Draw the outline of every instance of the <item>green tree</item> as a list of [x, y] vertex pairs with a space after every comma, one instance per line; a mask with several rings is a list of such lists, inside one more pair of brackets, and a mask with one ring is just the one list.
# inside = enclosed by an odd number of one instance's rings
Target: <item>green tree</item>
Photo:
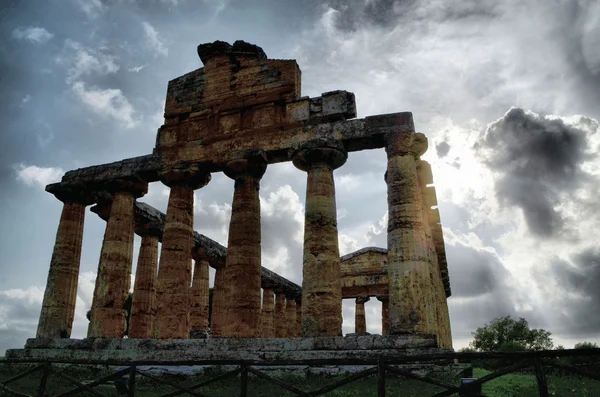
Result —
[[490, 352], [495, 351], [547, 350], [552, 349], [553, 345], [550, 332], [542, 329], [530, 329], [527, 320], [523, 318], [519, 318], [519, 320], [514, 320], [509, 316], [497, 318], [477, 329], [473, 334], [474, 339], [469, 345], [478, 351]]

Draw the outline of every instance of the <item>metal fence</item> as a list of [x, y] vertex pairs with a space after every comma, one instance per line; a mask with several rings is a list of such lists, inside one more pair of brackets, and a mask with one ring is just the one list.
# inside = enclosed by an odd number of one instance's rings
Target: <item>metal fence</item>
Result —
[[[136, 396], [136, 383], [141, 376], [159, 383], [171, 386], [175, 390], [160, 397], [173, 397], [185, 394], [198, 397], [210, 397], [196, 389], [210, 384], [240, 375], [240, 396], [244, 397], [248, 395], [248, 379], [250, 374], [270, 382], [299, 396], [319, 396], [360, 379], [373, 375], [377, 378], [377, 397], [386, 396], [386, 378], [392, 375], [414, 379], [446, 389], [431, 396], [440, 397], [456, 395], [465, 396], [481, 395], [476, 392], [485, 383], [508, 374], [528, 369], [535, 373], [539, 396], [548, 397], [547, 368], [553, 368], [561, 373], [571, 374], [600, 381], [600, 372], [562, 363], [567, 358], [594, 357], [594, 360], [600, 360], [600, 349], [578, 349], [574, 350], [556, 350], [529, 352], [493, 353], [451, 353], [404, 356], [392, 359], [331, 359], [248, 361], [222, 360], [186, 361], [165, 361], [71, 360], [59, 359], [37, 360], [0, 360], [0, 365], [23, 364], [38, 364], [38, 365], [10, 378], [0, 382], [0, 396], [32, 397], [32, 395], [23, 393], [10, 388], [10, 384], [31, 374], [40, 374], [36, 397], [51, 397], [45, 392], [49, 376], [55, 376], [73, 385], [73, 389], [51, 396], [56, 397], [74, 396], [85, 391], [95, 396], [107, 397], [93, 388], [99, 385], [113, 381], [121, 394], [131, 397]], [[469, 362], [473, 360], [489, 360], [492, 359], [508, 360], [512, 363], [483, 377], [459, 386], [428, 376], [422, 376], [398, 367], [405, 364], [447, 362]], [[256, 368], [268, 366], [325, 366], [364, 365], [368, 368], [314, 390], [306, 391], [291, 384], [275, 378]], [[206, 365], [219, 366], [223, 365], [234, 366], [238, 368], [193, 385], [184, 386], [138, 369], [148, 365], [173, 366]], [[56, 364], [119, 366], [127, 367], [85, 385], [67, 374], [68, 370]]]

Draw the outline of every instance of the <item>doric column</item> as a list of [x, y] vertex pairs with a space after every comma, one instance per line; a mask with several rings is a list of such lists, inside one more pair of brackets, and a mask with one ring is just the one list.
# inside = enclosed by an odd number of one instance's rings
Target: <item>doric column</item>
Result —
[[386, 335], [388, 334], [389, 326], [389, 300], [388, 296], [378, 296], [377, 299], [382, 302], [382, 308], [381, 312], [382, 316], [381, 320], [382, 322], [382, 331], [381, 335]]
[[334, 179], [333, 170], [344, 164], [348, 155], [342, 147], [322, 147], [306, 147], [296, 151], [292, 155], [293, 162], [296, 167], [307, 172], [307, 189], [306, 193], [303, 268], [302, 297], [302, 336], [342, 336], [342, 310], [341, 277]]
[[90, 196], [82, 190], [61, 187], [53, 192], [57, 198], [64, 203], [59, 223], [44, 295], [36, 336], [40, 338], [70, 338], [76, 302], [84, 223], [86, 205], [91, 204]]
[[111, 338], [122, 338], [126, 332], [127, 322], [126, 318], [127, 314], [123, 307], [130, 291], [133, 254], [135, 199], [144, 195], [147, 191], [147, 183], [141, 181], [125, 180], [117, 180], [112, 182], [105, 188], [113, 195], [110, 204], [110, 214], [107, 221], [97, 274], [88, 330], [88, 337]]
[[437, 207], [437, 198], [432, 174], [431, 165], [425, 161], [419, 161], [417, 165], [421, 195], [423, 199], [423, 209], [425, 229], [427, 240], [430, 268], [430, 276], [432, 284], [432, 288], [431, 292], [433, 305], [433, 309], [430, 313], [435, 316], [431, 323], [436, 325], [435, 333], [437, 336], [439, 347], [448, 348], [452, 347], [451, 335], [449, 317], [446, 295], [434, 239], [432, 230], [439, 227], [439, 212], [437, 208], [433, 209], [432, 207]]
[[224, 312], [222, 303], [224, 296], [224, 291], [226, 283], [224, 267], [217, 267], [215, 271], [211, 316], [210, 324], [211, 332], [211, 336], [220, 336], [221, 334], [219, 327], [219, 324], [223, 324], [222, 316], [224, 316]]
[[287, 333], [287, 338], [296, 337], [296, 303], [293, 298], [286, 298], [286, 311]]
[[274, 318], [274, 291], [271, 289], [263, 289], [262, 313], [262, 338], [271, 338], [275, 337]]
[[355, 333], [366, 333], [366, 327], [365, 308], [364, 304], [371, 299], [368, 297], [357, 297], [355, 303], [356, 301], [355, 308]]
[[283, 338], [287, 336], [287, 323], [285, 305], [286, 307], [286, 298], [284, 293], [280, 292], [276, 292], [276, 296], [274, 316], [275, 338]]
[[198, 257], [195, 261], [194, 272], [192, 286], [192, 298], [190, 313], [190, 324], [191, 332], [204, 330], [208, 330], [209, 326], [209, 320], [208, 316], [209, 308], [209, 262], [207, 258], [203, 257]]
[[301, 301], [297, 299], [296, 304], [296, 327], [295, 336], [297, 337], [301, 337], [302, 335], [302, 308]]
[[131, 307], [130, 324], [128, 337], [141, 339], [152, 338], [152, 333], [155, 315], [156, 280], [158, 261], [158, 236], [154, 235], [147, 235], [142, 236], [141, 245], [139, 253]]
[[224, 169], [225, 174], [235, 180], [231, 217], [229, 230], [225, 274], [224, 296], [222, 300], [224, 315], [216, 319], [223, 322], [216, 325], [221, 337], [260, 337], [261, 331], [260, 315], [261, 311], [261, 228], [259, 190], [260, 180], [266, 169], [267, 164], [266, 157], [262, 151], [251, 150], [244, 154], [243, 158], [238, 159], [228, 162]]
[[427, 244], [424, 226], [423, 208], [416, 168], [416, 159], [427, 150], [427, 140], [423, 134], [406, 131], [388, 133], [385, 138], [386, 151], [388, 160], [387, 165], [386, 180], [388, 187], [388, 266], [389, 292], [390, 334], [430, 333], [432, 328], [428, 320], [429, 311], [431, 307], [430, 295], [431, 287]]
[[204, 186], [210, 181], [211, 177], [202, 167], [196, 164], [186, 164], [162, 170], [160, 176], [161, 182], [170, 187], [170, 192], [161, 249], [157, 286], [156, 338], [161, 339], [187, 339], [190, 335], [191, 272], [193, 241], [193, 213], [194, 191]]

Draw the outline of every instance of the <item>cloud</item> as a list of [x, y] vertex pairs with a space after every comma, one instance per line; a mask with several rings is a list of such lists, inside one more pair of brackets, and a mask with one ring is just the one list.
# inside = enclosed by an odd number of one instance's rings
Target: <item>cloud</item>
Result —
[[130, 72], [137, 73], [139, 72], [147, 66], [147, 64], [143, 64], [145, 65], [141, 65], [133, 67], [128, 68], [129, 73]]
[[13, 167], [15, 171], [17, 180], [24, 183], [29, 186], [37, 186], [43, 188], [47, 185], [54, 182], [59, 182], [64, 174], [64, 172], [61, 168], [45, 167], [40, 167], [33, 165], [27, 166], [23, 164], [18, 164]]
[[149, 22], [145, 21], [141, 23], [146, 36], [146, 42], [148, 47], [154, 52], [155, 56], [168, 56], [168, 48], [166, 48], [162, 40], [160, 40], [159, 35], [155, 28], [149, 23]]
[[68, 66], [66, 83], [72, 84], [82, 76], [97, 75], [104, 75], [115, 74], [120, 68], [116, 61], [117, 60], [115, 56], [105, 53], [100, 50], [95, 50], [84, 46], [78, 42], [70, 39], [66, 39], [63, 49], [59, 55], [55, 59], [58, 64]]
[[54, 34], [48, 32], [45, 28], [37, 27], [19, 28], [14, 29], [12, 33], [12, 37], [19, 40], [27, 40], [33, 43], [41, 44], [45, 43], [54, 37]]
[[120, 89], [100, 89], [94, 87], [87, 89], [83, 82], [78, 81], [73, 84], [72, 89], [76, 96], [94, 112], [104, 117], [112, 119], [123, 124], [124, 128], [133, 128], [138, 124], [138, 120], [134, 119], [135, 112], [133, 107]]
[[531, 233], [544, 237], [551, 237], [564, 229], [568, 210], [563, 204], [567, 201], [576, 200], [575, 193], [588, 185], [600, 183], [600, 179], [584, 169], [584, 164], [594, 156], [597, 148], [592, 146], [588, 136], [600, 134], [600, 124], [595, 120], [583, 117], [576, 119], [541, 115], [519, 108], [511, 108], [503, 117], [489, 126], [480, 144], [480, 155], [491, 170], [498, 174], [495, 185], [496, 193], [500, 202], [521, 207]]
[[43, 291], [35, 285], [26, 289], [12, 289], [0, 291], [0, 356], [4, 356], [4, 351], [9, 348], [23, 348], [26, 338], [35, 336], [43, 297]]
[[594, 245], [586, 248], [572, 255], [567, 259], [558, 258], [549, 265], [550, 274], [543, 275], [540, 270], [540, 277], [551, 284], [553, 289], [561, 291], [561, 314], [562, 320], [559, 324], [558, 331], [583, 338], [595, 337], [600, 329], [600, 318], [594, 314], [600, 312], [600, 248]]
[[85, 13], [88, 18], [93, 19], [97, 18], [102, 15], [107, 11], [107, 7], [102, 0], [75, 0], [75, 2], [80, 9]]
[[443, 141], [435, 145], [436, 152], [438, 156], [438, 157], [442, 158], [446, 156], [450, 150], [450, 145], [445, 141]]

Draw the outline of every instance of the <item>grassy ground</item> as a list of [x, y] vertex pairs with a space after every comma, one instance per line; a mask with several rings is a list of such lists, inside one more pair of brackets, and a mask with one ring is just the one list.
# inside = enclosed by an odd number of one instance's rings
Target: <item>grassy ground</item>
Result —
[[[494, 380], [484, 385], [484, 395], [490, 397], [519, 397], [538, 396], [536, 380], [533, 374], [510, 374]], [[600, 396], [600, 382], [570, 377], [548, 376], [550, 396], [573, 396], [582, 397]], [[423, 397], [430, 396], [444, 389], [413, 380], [387, 379], [386, 388], [389, 396]], [[373, 376], [357, 381], [331, 392], [326, 396], [361, 397], [376, 396], [376, 378]], [[267, 381], [250, 376], [248, 396], [292, 396], [293, 394]], [[211, 396], [239, 396], [239, 378], [227, 380], [197, 389]], [[154, 397], [176, 390], [172, 387], [144, 378], [138, 378], [136, 396], [145, 397]], [[307, 379], [295, 377], [286, 377], [281, 379], [303, 390], [313, 390], [339, 379], [336, 377], [312, 377]], [[64, 373], [80, 381], [94, 380], [112, 373], [110, 369], [84, 369], [80, 368], [68, 368]], [[31, 394], [36, 393], [41, 373], [39, 372], [10, 384], [10, 387], [19, 392]], [[56, 376], [50, 375], [47, 386], [47, 395], [51, 396], [69, 390], [72, 386]], [[165, 378], [183, 386], [195, 384], [216, 375], [216, 374], [205, 376], [184, 377], [172, 376]], [[24, 371], [24, 366], [15, 366], [11, 368], [0, 366], [0, 382]], [[108, 383], [94, 389], [107, 396], [118, 396], [114, 386]], [[490, 372], [482, 369], [474, 369], [474, 377], [481, 377]], [[81, 392], [81, 396], [92, 395]], [[453, 383], [458, 384], [458, 378]], [[5, 395], [0, 390], [0, 396]]]

